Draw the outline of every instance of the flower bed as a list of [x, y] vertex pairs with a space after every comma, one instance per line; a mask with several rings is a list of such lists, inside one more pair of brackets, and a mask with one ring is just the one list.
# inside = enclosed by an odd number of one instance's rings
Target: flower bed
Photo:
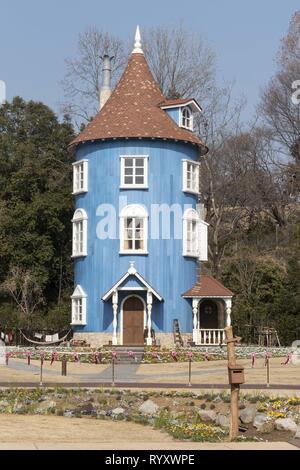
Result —
[[[43, 360], [52, 362], [64, 360], [71, 362], [77, 362], [103, 364], [111, 363], [113, 358], [118, 362], [118, 352], [108, 348], [77, 348], [61, 347], [53, 348], [7, 347], [6, 350], [7, 361], [11, 358], [16, 358], [28, 360], [40, 360], [43, 356]], [[142, 362], [147, 364], [156, 363], [163, 363], [186, 362], [190, 360], [194, 362], [199, 362], [217, 360], [225, 360], [227, 357], [226, 347], [206, 347], [180, 348], [172, 349], [153, 347], [145, 347], [145, 350]], [[266, 356], [266, 348], [251, 346], [237, 346], [235, 350], [237, 359], [261, 358]], [[286, 357], [291, 353], [291, 348], [268, 348], [268, 354], [272, 357]], [[134, 351], [128, 351], [128, 359], [133, 362], [136, 359]]]
[[[115, 389], [65, 389], [61, 387], [29, 389], [0, 389], [0, 414], [45, 415], [65, 416], [69, 418], [86, 417], [105, 420], [123, 420], [151, 426], [169, 433], [176, 439], [184, 440], [216, 442], [226, 439], [228, 435], [228, 427], [221, 427], [218, 417], [229, 419], [230, 409], [230, 397], [228, 393], [217, 394], [213, 393], [180, 392], [164, 391], [134, 391]], [[240, 402], [243, 411], [246, 407], [254, 408], [258, 414], [264, 412], [267, 419], [273, 423], [279, 418], [290, 418], [300, 425], [300, 399], [296, 397], [290, 398], [267, 397], [260, 394], [255, 395], [242, 395]], [[249, 424], [249, 433], [244, 434], [244, 438], [255, 438], [257, 431]], [[205, 421], [209, 418], [210, 422]]]

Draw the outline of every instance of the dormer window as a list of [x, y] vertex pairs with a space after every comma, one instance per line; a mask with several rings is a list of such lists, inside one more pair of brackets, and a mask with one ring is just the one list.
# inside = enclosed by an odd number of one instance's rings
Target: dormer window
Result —
[[187, 106], [181, 109], [181, 127], [185, 128], [189, 130], [193, 131], [193, 114], [191, 110], [191, 109]]

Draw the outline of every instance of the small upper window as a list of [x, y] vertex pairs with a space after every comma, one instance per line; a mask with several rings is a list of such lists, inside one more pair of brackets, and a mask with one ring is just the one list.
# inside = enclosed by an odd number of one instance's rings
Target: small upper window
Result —
[[148, 156], [121, 156], [121, 188], [148, 188]]
[[189, 130], [193, 131], [193, 114], [190, 108], [188, 107], [184, 107], [181, 111], [181, 127], [183, 127]]
[[73, 194], [76, 194], [89, 191], [88, 190], [88, 162], [87, 160], [83, 160], [73, 164]]
[[200, 178], [199, 169], [199, 164], [195, 162], [186, 160], [184, 160], [183, 163], [183, 191], [185, 192], [189, 192], [197, 194], [199, 193], [199, 176]]

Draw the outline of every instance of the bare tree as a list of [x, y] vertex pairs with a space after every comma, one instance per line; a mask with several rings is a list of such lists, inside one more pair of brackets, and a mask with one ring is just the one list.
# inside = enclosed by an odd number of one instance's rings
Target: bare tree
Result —
[[7, 278], [1, 286], [1, 290], [12, 298], [18, 308], [29, 324], [32, 316], [35, 313], [36, 309], [44, 303], [42, 292], [42, 290], [35, 277], [31, 272], [16, 266], [10, 268]]
[[233, 84], [229, 84], [220, 89], [215, 85], [210, 89], [206, 99], [206, 105], [204, 111], [196, 121], [196, 131], [208, 146], [210, 151], [202, 161], [201, 172], [201, 200], [204, 204], [206, 209], [206, 221], [210, 224], [209, 231], [209, 254], [211, 270], [217, 278], [220, 273], [221, 263], [232, 233], [236, 229], [240, 216], [239, 206], [237, 202], [232, 205], [230, 213], [227, 209], [229, 202], [228, 195], [232, 194], [233, 160], [228, 153], [231, 148], [232, 139], [241, 133], [241, 112], [245, 104], [243, 99], [235, 101], [233, 97]]
[[214, 51], [209, 47], [204, 39], [199, 35], [191, 34], [182, 23], [173, 27], [159, 27], [147, 30], [143, 36], [143, 46], [147, 60], [155, 78], [160, 86], [162, 91], [167, 98], [173, 98], [192, 97], [202, 102], [206, 99], [209, 89], [214, 85], [216, 69], [216, 59]]
[[99, 108], [102, 69], [103, 67], [102, 57], [106, 54], [113, 56], [112, 65], [112, 78], [115, 83], [117, 81], [124, 66], [127, 56], [123, 42], [119, 39], [103, 31], [99, 31], [96, 27], [88, 28], [84, 33], [79, 35], [77, 57], [73, 59], [66, 59], [66, 74], [62, 84], [66, 100], [62, 107], [64, 112], [79, 120], [80, 123], [88, 121], [91, 117], [95, 115]]
[[271, 131], [273, 142], [275, 143], [278, 155], [283, 154], [284, 156], [293, 157], [297, 163], [300, 163], [300, 106], [293, 103], [292, 98], [293, 91], [292, 86], [293, 82], [300, 79], [300, 11], [295, 13], [291, 21], [287, 35], [282, 41], [281, 47], [278, 56], [278, 71], [272, 79], [263, 94], [260, 107], [265, 123]]
[[[168, 98], [192, 96], [202, 102], [206, 97], [214, 83], [215, 75], [215, 54], [200, 36], [192, 35], [181, 24], [172, 28], [162, 27], [143, 32], [143, 48], [150, 67], [159, 85]], [[62, 83], [66, 100], [62, 110], [81, 122], [85, 122], [98, 112], [99, 102], [99, 95], [101, 86], [102, 62], [101, 57], [106, 53], [114, 57], [112, 73], [113, 85], [118, 80], [128, 58], [129, 47], [119, 39], [94, 27], [79, 35], [77, 58], [66, 60], [66, 76]]]

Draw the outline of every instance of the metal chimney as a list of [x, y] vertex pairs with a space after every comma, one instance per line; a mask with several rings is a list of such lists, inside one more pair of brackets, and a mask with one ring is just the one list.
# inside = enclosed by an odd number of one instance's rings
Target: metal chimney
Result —
[[103, 70], [102, 68], [103, 76], [103, 84], [100, 91], [100, 105], [99, 109], [101, 110], [109, 98], [111, 94], [111, 62], [114, 57], [111, 57], [107, 54], [102, 57], [103, 63]]

